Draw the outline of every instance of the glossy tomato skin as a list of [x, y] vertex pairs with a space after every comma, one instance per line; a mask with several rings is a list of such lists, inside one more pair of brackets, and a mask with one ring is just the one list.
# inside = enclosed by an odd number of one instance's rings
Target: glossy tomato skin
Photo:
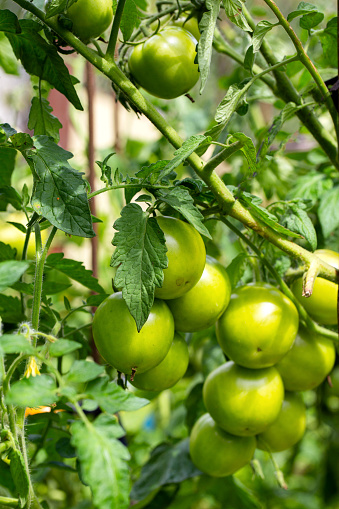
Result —
[[215, 477], [224, 477], [232, 474], [250, 462], [253, 456], [256, 446], [256, 441], [255, 437], [242, 437], [231, 435], [219, 427], [207, 412], [197, 420], [192, 429], [190, 437], [190, 454], [192, 461], [202, 472]]
[[298, 312], [292, 301], [277, 289], [270, 285], [262, 283], [255, 283], [240, 287], [232, 294], [230, 302], [224, 313], [218, 321], [216, 326], [217, 338], [222, 349], [228, 357], [241, 366], [253, 369], [259, 369], [272, 366], [278, 362], [291, 348], [298, 330]]
[[86, 42], [101, 35], [111, 24], [113, 17], [113, 9], [111, 0], [79, 0], [70, 6], [65, 15], [72, 20], [73, 26], [72, 31], [82, 40]]
[[221, 428], [230, 433], [239, 436], [252, 436], [262, 432], [275, 421], [280, 411], [284, 396], [284, 389], [281, 377], [275, 367], [253, 370], [239, 366], [230, 360], [211, 372], [206, 379], [203, 388], [203, 398], [206, 409]]
[[125, 302], [122, 297], [123, 293], [119, 292], [111, 295], [100, 304], [95, 313], [92, 327], [94, 340], [99, 352], [106, 361], [120, 371], [127, 374], [131, 374], [133, 369], [137, 373], [141, 373], [154, 367], [164, 359], [172, 343], [174, 335], [174, 321], [171, 313], [165, 302], [156, 299], [147, 320], [139, 333]]
[[156, 391], [160, 392], [173, 386], [183, 377], [188, 367], [189, 359], [188, 347], [183, 337], [176, 333], [175, 333], [173, 341], [168, 352], [163, 360], [158, 365], [143, 373], [135, 376], [133, 381], [131, 381], [132, 385], [139, 389], [146, 391]]
[[[312, 318], [320, 324], [333, 325], [338, 323], [337, 303], [338, 285], [321, 277], [317, 277], [314, 284], [312, 295], [307, 298], [302, 296], [302, 277], [295, 280], [291, 287], [294, 294]], [[322, 260], [339, 270], [339, 253], [330, 250], [322, 249], [313, 252]]]
[[155, 297], [161, 299], [172, 299], [177, 298], [187, 292], [199, 281], [204, 269], [206, 257], [206, 252], [204, 243], [200, 235], [194, 227], [176, 218], [165, 216], [158, 216], [157, 220], [160, 227], [164, 231], [167, 249], [168, 266], [164, 271], [164, 279], [162, 287], [155, 289]]
[[300, 441], [304, 434], [306, 426], [306, 409], [302, 399], [298, 393], [292, 392], [286, 392], [282, 407], [277, 418], [272, 425], [268, 427], [265, 431], [257, 436], [257, 446], [259, 449], [268, 450], [272, 452], [279, 452], [288, 449]]
[[333, 368], [336, 354], [334, 345], [332, 341], [318, 334], [316, 334], [301, 326], [300, 325], [298, 334], [294, 344], [291, 350], [287, 354], [276, 366], [282, 377], [286, 390], [291, 391], [302, 391], [312, 389], [320, 385]]
[[168, 303], [173, 315], [175, 323], [175, 330], [183, 332], [194, 332], [202, 330], [212, 326], [225, 310], [230, 300], [231, 292], [231, 284], [227, 273], [223, 266], [215, 259], [207, 255], [205, 267], [202, 276], [193, 288], [182, 296], [176, 299], [169, 300]]
[[198, 65], [194, 63], [196, 55], [196, 47], [197, 41], [189, 32], [179, 27], [173, 26], [167, 26], [151, 37], [145, 42], [134, 47], [129, 58], [129, 68], [132, 75], [138, 84], [148, 92], [153, 95], [165, 99], [173, 99], [186, 93], [195, 85], [199, 78]]
[[200, 39], [201, 35], [199, 30], [198, 19], [194, 16], [188, 19], [187, 18], [187, 17], [182, 16], [184, 17], [180, 17], [172, 22], [173, 25], [176, 26], [180, 27], [186, 30], [193, 35], [193, 36], [198, 42]]

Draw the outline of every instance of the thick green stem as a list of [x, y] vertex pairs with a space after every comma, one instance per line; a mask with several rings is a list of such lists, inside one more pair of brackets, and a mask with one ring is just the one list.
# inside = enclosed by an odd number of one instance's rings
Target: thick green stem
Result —
[[114, 17], [113, 24], [110, 36], [106, 54], [106, 59], [109, 61], [114, 61], [115, 57], [115, 51], [118, 38], [120, 24], [126, 0], [118, 0], [116, 11]]
[[243, 147], [243, 143], [241, 141], [237, 141], [227, 146], [213, 157], [205, 164], [204, 169], [204, 173], [207, 175], [210, 171], [210, 173], [228, 158]]
[[0, 496], [0, 506], [10, 507], [14, 508], [18, 508], [19, 506], [19, 499], [3, 497], [4, 496]]
[[[43, 276], [44, 265], [49, 248], [56, 233], [57, 229], [56, 227], [53, 227], [45, 246], [43, 250], [39, 249], [39, 247], [37, 244], [36, 257], [36, 264], [34, 286], [33, 296], [32, 313], [32, 327], [34, 330], [38, 330], [40, 309], [42, 292]], [[40, 236], [40, 228], [37, 222], [35, 226], [36, 232], [36, 239], [38, 234], [38, 239]], [[36, 346], [37, 339], [38, 338], [34, 337], [33, 342], [34, 346]]]
[[289, 23], [273, 0], [264, 0], [277, 17], [281, 25], [289, 36], [297, 51], [300, 60], [309, 72], [314, 80], [322, 96], [322, 98], [332, 118], [335, 129], [338, 137], [338, 115], [330, 94], [321, 76], [311, 60], [305, 51], [300, 40], [299, 39]]

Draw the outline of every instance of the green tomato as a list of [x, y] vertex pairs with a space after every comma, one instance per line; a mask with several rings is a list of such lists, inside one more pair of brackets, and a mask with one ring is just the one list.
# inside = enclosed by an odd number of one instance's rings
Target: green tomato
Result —
[[302, 399], [299, 394], [291, 392], [287, 392], [280, 412], [277, 418], [272, 425], [268, 427], [265, 431], [257, 436], [258, 449], [268, 450], [272, 452], [279, 452], [288, 449], [298, 442], [304, 435], [306, 424], [306, 409]]
[[210, 415], [206, 413], [195, 423], [192, 429], [190, 437], [190, 454], [192, 461], [202, 472], [215, 477], [229, 476], [250, 462], [253, 456], [256, 446], [256, 441], [255, 437], [242, 437], [231, 435], [219, 427], [214, 421]]
[[312, 389], [320, 385], [332, 369], [335, 361], [335, 347], [332, 341], [301, 326], [294, 344], [291, 350], [287, 354], [276, 366], [282, 377], [286, 390], [291, 391], [302, 391]]
[[162, 288], [155, 288], [155, 297], [162, 299], [172, 299], [177, 298], [187, 292], [199, 281], [204, 269], [206, 258], [206, 252], [204, 243], [201, 236], [193, 226], [178, 219], [165, 216], [158, 216], [157, 220], [160, 227], [164, 233], [166, 242], [167, 250], [168, 266], [164, 271], [164, 278]]
[[147, 320], [139, 333], [125, 302], [122, 297], [123, 293], [119, 292], [111, 295], [100, 304], [95, 313], [92, 328], [94, 341], [99, 352], [106, 361], [120, 371], [127, 374], [135, 373], [142, 373], [158, 365], [164, 358], [168, 352], [172, 343], [174, 335], [174, 322], [173, 317], [166, 303], [156, 299]]
[[72, 31], [82, 40], [86, 42], [90, 39], [98, 37], [109, 27], [112, 22], [113, 16], [113, 5], [111, 0], [78, 0], [70, 6], [66, 12], [66, 16], [72, 21], [73, 25]]
[[173, 386], [183, 377], [188, 367], [189, 359], [188, 347], [185, 341], [180, 335], [176, 333], [170, 348], [164, 359], [155, 367], [141, 374], [137, 374], [131, 382], [133, 386], [145, 391], [156, 391], [160, 392]]
[[225, 310], [229, 302], [231, 293], [231, 284], [227, 273], [223, 266], [216, 260], [210, 256], [206, 256], [206, 264], [202, 276], [194, 287], [189, 291], [179, 298], [167, 301], [173, 315], [175, 323], [175, 330], [183, 332], [194, 332], [202, 330], [212, 326]]
[[[320, 324], [333, 325], [338, 323], [337, 301], [338, 289], [338, 285], [321, 277], [317, 277], [314, 284], [312, 295], [307, 298], [302, 296], [302, 277], [295, 280], [291, 287], [293, 292], [310, 316]], [[314, 252], [320, 259], [339, 270], [339, 253], [330, 250], [322, 249]]]
[[194, 16], [190, 17], [192, 18], [187, 19], [187, 17], [180, 17], [172, 22], [173, 25], [176, 26], [183, 28], [193, 35], [194, 38], [198, 41], [200, 40], [201, 34], [199, 30], [199, 28], [198, 19]]
[[257, 369], [272, 366], [282, 359], [291, 348], [298, 331], [298, 312], [292, 301], [277, 289], [270, 285], [261, 283], [256, 283], [237, 288], [232, 295], [228, 307], [217, 323], [216, 329], [218, 342], [226, 355], [236, 363], [246, 368]]
[[276, 420], [281, 408], [284, 396], [284, 388], [280, 375], [274, 367], [252, 370], [237, 365], [231, 361], [220, 366], [209, 374], [205, 381], [203, 388], [203, 398], [206, 409], [221, 428], [232, 434], [240, 436], [252, 436], [262, 432]]
[[173, 26], [167, 26], [151, 37], [145, 42], [134, 47], [129, 58], [129, 68], [132, 75], [138, 84], [148, 92], [153, 95], [165, 99], [173, 99], [186, 93], [195, 85], [199, 78], [198, 65], [194, 63], [196, 55], [196, 48], [197, 40], [188, 32], [181, 28]]

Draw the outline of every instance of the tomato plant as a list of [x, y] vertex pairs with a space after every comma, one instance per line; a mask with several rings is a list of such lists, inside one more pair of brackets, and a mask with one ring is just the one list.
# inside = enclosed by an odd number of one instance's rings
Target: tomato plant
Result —
[[173, 99], [186, 93], [195, 85], [199, 78], [198, 66], [195, 62], [196, 52], [196, 39], [188, 31], [176, 26], [171, 27], [169, 26], [164, 28], [159, 32], [151, 37], [145, 42], [134, 47], [129, 58], [129, 68], [132, 75], [139, 85], [151, 94], [164, 99]]
[[225, 310], [230, 300], [231, 288], [229, 278], [227, 273], [223, 266], [214, 258], [207, 256], [204, 270], [199, 280], [192, 289], [179, 298], [167, 301], [174, 318], [176, 330], [183, 332], [194, 332], [205, 329], [213, 325], [220, 316]]
[[191, 432], [190, 439], [190, 453], [193, 463], [202, 471], [212, 476], [221, 477], [227, 476], [232, 474], [247, 464], [252, 459], [256, 446], [256, 441], [255, 437], [241, 437], [230, 434], [218, 427], [209, 414], [203, 414], [195, 424]]
[[217, 323], [217, 333], [218, 341], [226, 355], [239, 365], [250, 368], [263, 368], [275, 365], [288, 351], [292, 346], [298, 330], [298, 313], [293, 303], [283, 293], [271, 286], [259, 283], [240, 287], [232, 295], [229, 306]]

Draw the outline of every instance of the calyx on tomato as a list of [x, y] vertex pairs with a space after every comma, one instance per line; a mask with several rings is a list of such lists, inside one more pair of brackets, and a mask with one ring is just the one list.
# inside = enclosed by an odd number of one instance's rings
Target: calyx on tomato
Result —
[[145, 42], [139, 44], [133, 48], [129, 58], [129, 68], [132, 75], [138, 84], [148, 92], [153, 95], [165, 99], [173, 99], [186, 93], [195, 85], [199, 78], [198, 64], [194, 63], [196, 56], [196, 47], [197, 41], [190, 33], [180, 27], [172, 26], [167, 26], [152, 36]]
[[174, 322], [172, 314], [164, 301], [155, 300], [147, 320], [139, 333], [135, 323], [122, 296], [120, 292], [111, 295], [100, 304], [95, 313], [92, 327], [94, 340], [99, 352], [106, 361], [120, 371], [127, 374], [142, 373], [158, 365], [164, 358], [168, 352], [174, 338]]

